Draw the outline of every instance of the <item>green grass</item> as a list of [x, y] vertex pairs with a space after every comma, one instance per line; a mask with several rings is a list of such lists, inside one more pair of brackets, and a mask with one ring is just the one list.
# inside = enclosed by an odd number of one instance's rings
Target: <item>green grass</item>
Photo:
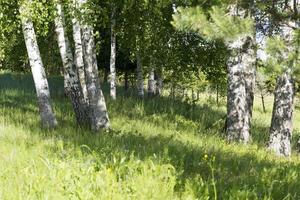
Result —
[[[203, 94], [200, 102], [193, 106], [179, 100], [172, 100], [167, 97], [148, 99], [141, 101], [132, 96], [121, 95], [115, 103], [107, 97], [108, 108], [112, 126], [112, 131], [95, 134], [87, 130], [82, 130], [76, 127], [70, 103], [64, 98], [62, 84], [62, 80], [58, 77], [50, 77], [50, 87], [55, 111], [60, 127], [52, 131], [44, 131], [40, 129], [39, 117], [32, 79], [29, 75], [7, 74], [0, 74], [0, 199], [10, 200], [17, 199], [133, 199], [139, 200], [146, 199], [287, 199], [300, 199], [300, 162], [295, 152], [293, 157], [289, 159], [277, 158], [265, 150], [272, 103], [272, 97], [267, 98], [268, 113], [262, 113], [258, 99], [254, 108], [253, 140], [252, 145], [229, 144], [225, 141], [222, 132], [225, 114], [225, 106], [216, 106], [209, 96]], [[295, 116], [295, 135], [299, 135], [300, 125], [298, 124], [300, 116], [296, 111]]]

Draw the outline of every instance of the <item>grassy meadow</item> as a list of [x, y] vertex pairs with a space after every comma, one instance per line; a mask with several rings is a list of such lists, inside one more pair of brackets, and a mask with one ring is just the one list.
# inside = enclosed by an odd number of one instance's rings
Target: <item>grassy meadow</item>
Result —
[[[30, 75], [2, 73], [0, 77], [0, 200], [29, 199], [53, 200], [68, 199], [141, 200], [154, 199], [169, 200], [184, 199], [188, 200], [197, 199], [275, 199], [300, 199], [300, 160], [295, 150], [291, 159], [277, 158], [265, 149], [268, 136], [268, 127], [270, 123], [272, 103], [272, 96], [266, 99], [268, 113], [263, 113], [260, 103], [260, 99], [256, 99], [254, 111], [253, 128], [253, 140], [252, 145], [228, 144], [224, 138], [223, 130], [226, 110], [224, 101], [219, 107], [209, 95], [202, 94], [199, 102], [195, 105], [191, 105], [183, 101], [170, 99], [166, 96], [158, 98], [140, 100], [130, 95], [126, 95], [120, 88], [118, 98], [115, 102], [106, 97], [109, 114], [112, 126], [112, 130], [96, 134], [76, 127], [70, 102], [63, 95], [63, 80], [57, 76], [49, 78], [52, 99], [55, 112], [60, 126], [52, 131], [41, 130], [38, 110], [33, 82]], [[300, 113], [296, 109], [294, 124], [295, 131], [293, 140], [294, 146], [300, 130]], [[103, 90], [108, 96], [108, 88]]]

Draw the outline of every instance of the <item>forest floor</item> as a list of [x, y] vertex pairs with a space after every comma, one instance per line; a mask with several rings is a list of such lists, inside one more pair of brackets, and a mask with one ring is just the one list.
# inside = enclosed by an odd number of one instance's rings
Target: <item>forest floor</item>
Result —
[[[0, 199], [6, 200], [23, 199], [120, 199], [134, 199], [138, 200], [149, 199], [262, 199], [300, 199], [300, 159], [295, 151], [291, 159], [277, 158], [265, 149], [268, 137], [268, 127], [270, 123], [272, 103], [272, 97], [267, 97], [267, 114], [261, 111], [260, 99], [256, 99], [255, 105], [252, 135], [253, 141], [251, 145], [228, 144], [224, 138], [223, 129], [226, 109], [224, 103], [218, 107], [214, 101], [206, 95], [202, 96], [198, 104], [193, 106], [180, 100], [172, 100], [166, 97], [141, 100], [128, 96], [120, 89], [121, 94], [115, 102], [106, 97], [111, 124], [113, 130], [95, 134], [87, 130], [80, 129], [75, 126], [73, 112], [70, 104], [63, 94], [63, 83], [61, 78], [53, 77], [49, 79], [54, 108], [60, 126], [52, 131], [44, 131], [40, 129], [40, 123], [34, 87], [30, 75], [7, 74], [0, 74]], [[293, 146], [300, 131], [300, 113], [295, 111]]]

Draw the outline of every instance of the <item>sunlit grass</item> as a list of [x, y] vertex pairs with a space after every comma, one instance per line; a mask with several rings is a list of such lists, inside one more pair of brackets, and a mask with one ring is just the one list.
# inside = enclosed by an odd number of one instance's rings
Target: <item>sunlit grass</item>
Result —
[[[224, 103], [219, 107], [209, 101], [209, 96], [203, 94], [199, 103], [193, 106], [179, 100], [172, 100], [166, 97], [149, 99], [142, 101], [131, 96], [119, 96], [117, 101], [112, 101], [107, 97], [108, 110], [112, 124], [112, 130], [96, 134], [76, 127], [70, 103], [63, 95], [62, 80], [56, 77], [50, 79], [51, 94], [53, 98], [54, 109], [60, 125], [55, 131], [44, 131], [40, 129], [39, 117], [34, 90], [30, 76], [3, 74], [0, 78], [0, 199], [138, 199], [289, 199], [300, 199], [299, 189], [300, 185], [299, 179], [300, 163], [296, 154], [290, 159], [277, 158], [265, 150], [272, 103], [272, 96], [267, 98], [267, 114], [261, 111], [260, 100], [256, 101], [254, 110], [253, 141], [252, 145], [227, 144], [222, 133], [225, 117], [225, 108]], [[300, 115], [296, 111], [295, 116], [295, 134], [300, 130], [299, 119]]]

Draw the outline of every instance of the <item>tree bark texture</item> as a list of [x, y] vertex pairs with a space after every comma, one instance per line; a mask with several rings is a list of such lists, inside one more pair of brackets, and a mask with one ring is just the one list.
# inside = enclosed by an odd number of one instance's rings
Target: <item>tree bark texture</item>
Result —
[[287, 71], [282, 75], [277, 78], [276, 88], [274, 94], [274, 100], [271, 125], [269, 132], [270, 132], [270, 138], [268, 147], [278, 156], [291, 156], [291, 140], [293, 128], [292, 125], [293, 112], [294, 92], [294, 83], [290, 71]]
[[148, 95], [149, 97], [153, 97], [155, 94], [155, 84], [156, 86], [155, 79], [154, 68], [150, 68], [148, 79]]
[[33, 24], [29, 16], [28, 18], [29, 13], [26, 12], [26, 8], [21, 4], [20, 10], [21, 16], [22, 14], [21, 20], [24, 37], [28, 55], [32, 73], [35, 86], [38, 99], [39, 109], [41, 119], [41, 123], [43, 128], [55, 128], [57, 125], [57, 121], [52, 108], [51, 104], [51, 100], [48, 82], [46, 76], [45, 70], [42, 61], [39, 49], [35, 32]]
[[57, 15], [55, 21], [55, 30], [57, 35], [58, 43], [59, 48], [62, 61], [64, 70], [65, 90], [66, 94], [68, 95], [71, 100], [72, 104], [75, 114], [78, 125], [83, 125], [87, 124], [88, 120], [88, 113], [87, 106], [81, 90], [78, 74], [76, 70], [76, 66], [74, 65], [74, 61], [73, 57], [72, 50], [70, 46], [69, 40], [65, 31], [65, 25], [64, 12], [61, 4], [56, 2]]
[[[80, 22], [75, 15], [72, 20], [73, 35], [75, 52], [74, 53], [74, 61], [78, 75], [81, 88], [85, 103], [86, 104], [88, 105], [88, 97], [86, 81], [85, 72], [83, 49], [82, 38], [81, 27]], [[74, 0], [74, 7], [77, 8], [78, 8], [78, 0]]]
[[254, 39], [251, 37], [242, 37], [237, 40], [231, 43], [229, 46], [231, 50], [231, 56], [228, 61], [227, 65], [228, 71], [228, 83], [227, 106], [227, 124], [226, 129], [227, 133], [227, 137], [229, 141], [238, 141], [244, 143], [248, 143], [250, 140], [250, 124], [252, 116], [253, 99], [254, 95], [253, 94], [255, 79], [255, 65], [256, 57], [255, 52], [253, 49]]
[[115, 31], [116, 23], [116, 17], [115, 19], [116, 11], [114, 5], [112, 9], [111, 20], [111, 47], [110, 64], [110, 94], [111, 98], [115, 100], [116, 98], [116, 60], [116, 29]]
[[[100, 81], [98, 73], [98, 67], [97, 62], [95, 45], [92, 26], [87, 22], [84, 19], [81, 25], [82, 29], [83, 47], [85, 67], [86, 82], [87, 86], [87, 90], [89, 102], [89, 114], [91, 123], [91, 128], [93, 131], [97, 131], [101, 129], [108, 128], [110, 127], [110, 122], [108, 116], [105, 99], [100, 86]], [[82, 5], [86, 3], [86, 0], [80, 0], [79, 7], [84, 15], [86, 15], [87, 8], [82, 9]]]

